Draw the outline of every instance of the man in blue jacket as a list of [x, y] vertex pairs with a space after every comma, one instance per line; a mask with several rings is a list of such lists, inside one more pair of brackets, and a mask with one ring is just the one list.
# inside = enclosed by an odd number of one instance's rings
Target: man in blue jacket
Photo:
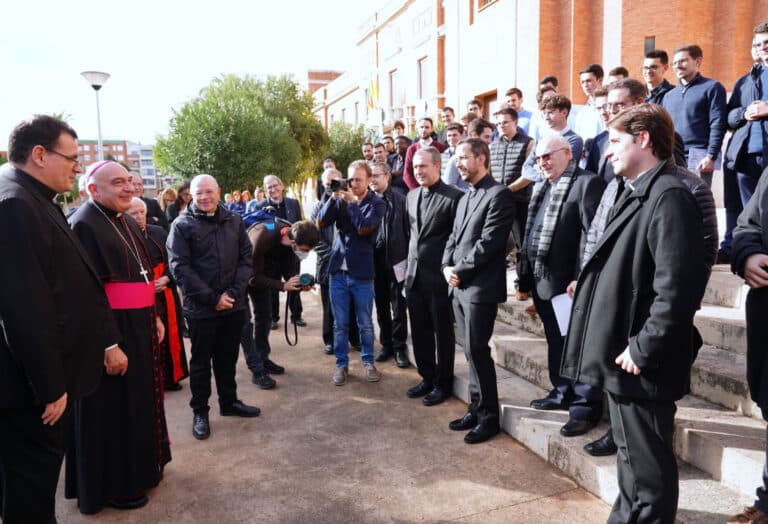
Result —
[[348, 188], [336, 190], [321, 209], [316, 220], [320, 228], [336, 227], [336, 236], [329, 264], [331, 300], [334, 316], [334, 350], [336, 357], [336, 370], [333, 376], [333, 383], [338, 386], [345, 384], [349, 365], [348, 353], [349, 313], [350, 302], [354, 305], [362, 346], [361, 355], [365, 379], [371, 382], [380, 381], [380, 375], [374, 365], [372, 311], [374, 292], [374, 272], [373, 253], [377, 232], [386, 207], [384, 201], [368, 189], [372, 175], [371, 167], [362, 159], [351, 163], [348, 169]]
[[211, 392], [211, 366], [215, 376], [221, 416], [257, 417], [260, 413], [259, 408], [246, 405], [237, 398], [235, 370], [242, 327], [245, 321], [246, 287], [252, 272], [252, 248], [242, 218], [219, 204], [220, 190], [216, 181], [211, 175], [199, 175], [191, 181], [192, 202], [186, 212], [173, 222], [167, 244], [171, 272], [184, 295], [183, 312], [188, 321], [191, 338], [190, 385], [192, 396], [190, 406], [193, 410], [193, 436], [199, 440], [209, 438], [208, 402]]
[[756, 61], [748, 73], [737, 80], [727, 106], [727, 114], [728, 128], [734, 131], [726, 152], [724, 190], [725, 188], [726, 228], [725, 238], [721, 249], [727, 256], [730, 252], [730, 243], [737, 216], [741, 209], [746, 206], [754, 192], [763, 170], [768, 164], [765, 160], [768, 150], [768, 66], [765, 61], [768, 57], [768, 21], [754, 27], [752, 45], [753, 53], [757, 56]]

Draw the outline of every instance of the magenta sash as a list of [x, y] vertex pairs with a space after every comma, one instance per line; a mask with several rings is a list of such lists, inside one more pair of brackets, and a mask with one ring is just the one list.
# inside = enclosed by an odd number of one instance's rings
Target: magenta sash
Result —
[[107, 282], [105, 285], [105, 290], [111, 309], [139, 309], [154, 306], [155, 302], [155, 297], [154, 282], [147, 283], [143, 282]]

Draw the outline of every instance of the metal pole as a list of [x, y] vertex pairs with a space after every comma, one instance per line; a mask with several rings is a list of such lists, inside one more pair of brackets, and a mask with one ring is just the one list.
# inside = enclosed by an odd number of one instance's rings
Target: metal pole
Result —
[[99, 161], [103, 161], [104, 159], [102, 139], [102, 135], [100, 119], [100, 111], [99, 100], [98, 89], [95, 90], [96, 98], [97, 119], [98, 135], [98, 145], [99, 153], [98, 155]]

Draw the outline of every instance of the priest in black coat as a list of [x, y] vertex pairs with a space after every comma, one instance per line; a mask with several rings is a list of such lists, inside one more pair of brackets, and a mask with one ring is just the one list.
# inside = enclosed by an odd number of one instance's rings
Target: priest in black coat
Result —
[[18, 125], [12, 132], [9, 143], [10, 163], [0, 169], [0, 266], [0, 370], [0, 487], [0, 520], [7, 524], [55, 522], [54, 499], [66, 443], [72, 403], [95, 389], [101, 379], [105, 361], [105, 349], [118, 342], [118, 333], [100, 281], [79, 241], [70, 230], [61, 210], [53, 201], [55, 194], [71, 190], [76, 174], [81, 172], [75, 131], [62, 121], [48, 116], [39, 116]]
[[162, 363], [159, 342], [164, 336], [164, 327], [155, 312], [155, 293], [152, 275], [152, 262], [138, 225], [125, 211], [129, 209], [134, 190], [130, 174], [118, 163], [106, 160], [90, 167], [87, 186], [92, 198], [70, 218], [71, 227], [85, 247], [104, 285], [121, 337], [121, 360], [127, 360], [127, 371], [119, 375], [104, 375], [98, 390], [75, 404], [74, 441], [66, 454], [66, 498], [77, 498], [80, 511], [86, 514], [98, 512], [104, 504], [130, 509], [147, 504], [146, 491], [159, 484], [164, 466], [171, 458], [163, 404]]

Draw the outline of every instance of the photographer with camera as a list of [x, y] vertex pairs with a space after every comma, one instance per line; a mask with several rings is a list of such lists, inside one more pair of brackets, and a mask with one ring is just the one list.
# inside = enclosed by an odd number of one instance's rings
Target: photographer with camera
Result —
[[372, 175], [370, 166], [362, 159], [351, 163], [348, 169], [348, 181], [333, 181], [331, 188], [334, 192], [322, 207], [318, 215], [317, 224], [322, 228], [336, 227], [336, 238], [334, 243], [329, 264], [331, 300], [334, 316], [334, 350], [336, 357], [336, 370], [333, 376], [333, 383], [338, 386], [345, 385], [349, 362], [348, 355], [349, 311], [350, 303], [354, 304], [362, 346], [361, 356], [366, 380], [372, 382], [380, 380], [380, 376], [374, 365], [372, 311], [374, 292], [374, 275], [373, 252], [377, 232], [386, 207], [385, 202], [368, 189]]
[[[320, 240], [315, 248], [316, 262], [316, 281], [320, 288], [320, 293], [322, 308], [322, 337], [324, 345], [323, 352], [328, 355], [333, 355], [333, 312], [330, 299], [330, 282], [329, 267], [335, 232], [334, 228], [325, 228], [320, 231]], [[323, 190], [319, 200], [314, 205], [310, 218], [312, 223], [316, 223], [318, 215], [322, 207], [333, 195], [332, 184], [339, 184], [343, 174], [334, 167], [325, 169], [321, 176], [321, 186]], [[349, 340], [351, 346], [360, 352], [360, 340], [354, 309], [350, 307]]]
[[274, 385], [274, 381], [267, 373], [266, 365], [274, 365], [269, 357], [271, 351], [268, 339], [272, 318], [271, 291], [299, 292], [309, 290], [315, 282], [301, 282], [301, 276], [296, 274], [284, 282], [281, 277], [283, 268], [296, 265], [296, 259], [303, 260], [320, 240], [319, 229], [309, 221], [300, 221], [288, 226], [279, 219], [257, 223], [247, 231], [253, 248], [252, 255], [253, 274], [249, 281], [248, 290], [254, 309], [254, 347], [247, 352], [246, 358], [249, 369], [253, 372], [253, 382], [259, 386]]

